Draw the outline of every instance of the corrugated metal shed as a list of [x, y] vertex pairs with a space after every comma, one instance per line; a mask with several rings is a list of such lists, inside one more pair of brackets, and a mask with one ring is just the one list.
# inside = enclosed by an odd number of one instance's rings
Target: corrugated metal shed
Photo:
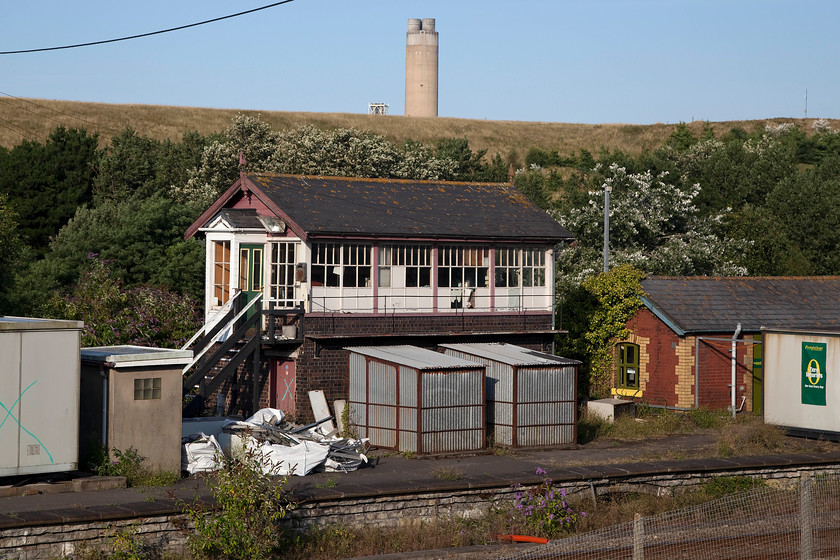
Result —
[[461, 368], [476, 368], [476, 362], [460, 359], [441, 353], [418, 347], [407, 345], [398, 346], [380, 346], [352, 347], [347, 350], [373, 358], [414, 368], [422, 371]]
[[478, 363], [411, 346], [391, 346], [387, 347], [350, 347], [349, 366], [350, 371], [349, 394], [350, 420], [361, 436], [370, 438], [372, 444], [382, 447], [418, 453], [441, 453], [479, 450], [485, 446], [485, 367]]
[[460, 343], [440, 345], [441, 347], [460, 351], [466, 354], [479, 355], [507, 365], [516, 366], [569, 365], [581, 365], [580, 361], [553, 355], [510, 344], [500, 343]]
[[487, 407], [488, 428], [493, 434], [495, 443], [515, 447], [526, 447], [571, 444], [576, 442], [576, 414], [577, 408], [576, 391], [577, 371], [581, 362], [544, 353], [513, 345], [500, 343], [469, 343], [465, 344], [444, 344], [439, 346], [450, 356], [478, 362], [487, 366]]

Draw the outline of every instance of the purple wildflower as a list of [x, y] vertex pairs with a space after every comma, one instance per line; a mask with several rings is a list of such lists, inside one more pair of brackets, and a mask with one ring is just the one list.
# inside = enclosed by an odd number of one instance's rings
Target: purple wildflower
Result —
[[536, 470], [536, 474], [539, 475], [544, 475], [548, 473], [543, 469], [541, 467], [537, 467]]

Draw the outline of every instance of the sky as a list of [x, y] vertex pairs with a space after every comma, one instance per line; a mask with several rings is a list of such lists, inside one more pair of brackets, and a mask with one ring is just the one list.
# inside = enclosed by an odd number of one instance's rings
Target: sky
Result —
[[[575, 123], [621, 123], [640, 124], [764, 119], [778, 117], [840, 118], [840, 41], [837, 34], [839, 0], [367, 0], [294, 0], [289, 3], [239, 17], [169, 33], [103, 45], [33, 53], [0, 55], [0, 102], [9, 97], [239, 109], [243, 110], [366, 113], [370, 102], [386, 102], [392, 115], [404, 115], [405, 40], [408, 18], [435, 18], [439, 39], [439, 117]], [[271, 4], [274, 0], [144, 0], [137, 2], [93, 0], [29, 0], [5, 3], [0, 18], [0, 52], [44, 48], [112, 39], [182, 26]]]

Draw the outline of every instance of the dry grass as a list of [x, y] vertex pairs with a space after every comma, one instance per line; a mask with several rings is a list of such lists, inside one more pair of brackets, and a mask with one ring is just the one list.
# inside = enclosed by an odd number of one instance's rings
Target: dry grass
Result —
[[[106, 145], [111, 137], [129, 127], [153, 139], [179, 141], [185, 132], [196, 131], [202, 134], [210, 134], [223, 131], [238, 113], [257, 115], [276, 130], [295, 128], [308, 124], [323, 128], [351, 127], [380, 134], [397, 144], [409, 139], [432, 145], [439, 139], [448, 137], [467, 138], [474, 150], [487, 149], [489, 155], [499, 154], [506, 158], [515, 152], [521, 162], [530, 147], [557, 151], [562, 155], [571, 155], [583, 148], [596, 154], [603, 147], [635, 154], [658, 147], [671, 133], [676, 125], [659, 123], [650, 125], [618, 124], [590, 124], [502, 121], [449, 118], [425, 118], [390, 115], [373, 116], [365, 114], [261, 111], [125, 104], [113, 104], [0, 97], [0, 145], [9, 148], [27, 139], [43, 142], [57, 126], [80, 128], [99, 133], [102, 143]], [[763, 128], [767, 123], [794, 122], [809, 134], [814, 119], [770, 119], [753, 121], [731, 121], [710, 124], [719, 138], [736, 126], [749, 131]], [[698, 137], [705, 123], [698, 121], [687, 124]], [[832, 121], [832, 128], [840, 128], [840, 121]]]

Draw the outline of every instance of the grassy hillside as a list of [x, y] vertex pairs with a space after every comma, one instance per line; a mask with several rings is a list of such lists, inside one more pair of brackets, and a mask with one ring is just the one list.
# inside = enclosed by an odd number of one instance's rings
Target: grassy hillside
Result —
[[[634, 154], [659, 146], [674, 129], [674, 124], [633, 125], [629, 124], [589, 124], [501, 121], [449, 118], [428, 118], [339, 113], [319, 113], [233, 110], [168, 106], [113, 104], [31, 99], [0, 98], [0, 145], [9, 148], [27, 139], [43, 142], [57, 126], [80, 128], [99, 133], [103, 144], [107, 143], [110, 137], [129, 126], [143, 135], [158, 139], [180, 140], [183, 133], [194, 130], [206, 134], [224, 130], [238, 113], [257, 115], [277, 130], [311, 124], [321, 128], [351, 127], [381, 134], [400, 144], [407, 138], [431, 145], [439, 138], [452, 137], [467, 138], [473, 150], [486, 149], [490, 155], [498, 153], [507, 157], [514, 149], [522, 158], [530, 147], [559, 151], [560, 155], [568, 155], [584, 148], [596, 154], [602, 147], [621, 150]], [[794, 122], [808, 132], [814, 119], [771, 119], [758, 121], [738, 121], [711, 123], [717, 136], [722, 136], [735, 126], [746, 130], [763, 129], [767, 123]], [[698, 136], [703, 126], [703, 122], [693, 122], [688, 125]], [[840, 128], [840, 121], [832, 121], [834, 130]]]

